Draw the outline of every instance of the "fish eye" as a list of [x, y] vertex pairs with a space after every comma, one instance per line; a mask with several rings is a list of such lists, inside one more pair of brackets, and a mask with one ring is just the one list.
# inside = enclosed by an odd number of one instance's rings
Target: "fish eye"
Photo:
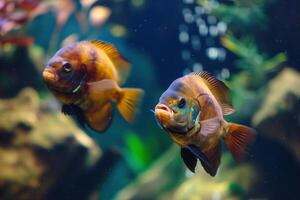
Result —
[[67, 63], [64, 63], [62, 67], [63, 67], [64, 72], [70, 72], [72, 69], [72, 65], [70, 63], [66, 62]]
[[186, 103], [186, 99], [185, 98], [181, 98], [178, 103], [178, 107], [181, 108], [185, 107]]

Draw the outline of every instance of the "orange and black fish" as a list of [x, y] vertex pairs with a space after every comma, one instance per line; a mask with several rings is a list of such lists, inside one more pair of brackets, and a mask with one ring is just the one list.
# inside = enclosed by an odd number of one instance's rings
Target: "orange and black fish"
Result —
[[73, 115], [77, 118], [80, 123], [87, 125], [96, 131], [101, 132], [105, 131], [109, 126], [112, 119], [113, 111], [113, 102], [115, 103], [120, 113], [127, 122], [132, 122], [138, 109], [139, 104], [144, 92], [140, 89], [126, 88], [121, 88], [120, 85], [124, 84], [129, 74], [130, 66], [128, 62], [124, 59], [113, 45], [100, 41], [82, 41], [67, 46], [59, 50], [49, 61], [43, 72], [43, 78], [49, 88], [59, 101], [63, 102], [62, 112], [66, 114]]
[[220, 163], [221, 155], [221, 139], [224, 139], [226, 145], [236, 160], [239, 160], [245, 153], [247, 147], [254, 138], [256, 134], [255, 130], [246, 126], [224, 121], [223, 115], [228, 115], [234, 112], [231, 102], [231, 98], [227, 87], [222, 81], [218, 80], [206, 72], [192, 73], [176, 79], [161, 96], [159, 102], [155, 108], [155, 114], [159, 123], [168, 133], [174, 142], [178, 144], [181, 148], [181, 156], [184, 162], [189, 169], [194, 173], [198, 158], [206, 172], [215, 177]]

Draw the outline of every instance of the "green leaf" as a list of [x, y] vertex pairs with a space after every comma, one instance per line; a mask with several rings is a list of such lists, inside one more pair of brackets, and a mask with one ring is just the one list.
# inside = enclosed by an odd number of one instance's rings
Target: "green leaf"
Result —
[[143, 170], [151, 161], [151, 149], [148, 148], [148, 145], [144, 144], [140, 137], [135, 133], [133, 132], [128, 132], [125, 137], [126, 149], [126, 159], [131, 166], [134, 170], [139, 171]]

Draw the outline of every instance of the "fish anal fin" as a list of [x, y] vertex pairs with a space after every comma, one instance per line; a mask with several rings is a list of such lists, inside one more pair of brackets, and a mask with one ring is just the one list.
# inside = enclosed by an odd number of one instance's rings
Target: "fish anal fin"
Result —
[[101, 50], [106, 53], [106, 54], [110, 59], [113, 63], [118, 72], [118, 79], [119, 77], [118, 83], [121, 85], [126, 82], [127, 79], [130, 72], [130, 65], [128, 62], [119, 52], [114, 46], [113, 44], [102, 41], [97, 40], [96, 40], [89, 41], [89, 42]]
[[61, 110], [63, 114], [73, 116], [73, 118], [75, 118], [78, 124], [80, 124], [82, 127], [85, 123], [85, 121], [82, 109], [81, 108], [77, 106], [72, 104], [68, 105], [67, 104], [63, 104], [62, 109], [63, 110]]
[[203, 71], [202, 72], [198, 72], [191, 74], [193, 75], [203, 79], [204, 81], [205, 79], [206, 84], [217, 100], [221, 107], [224, 115], [228, 115], [234, 113], [234, 110], [232, 106], [231, 97], [229, 89], [223, 82], [215, 78], [214, 76], [207, 72]]
[[197, 164], [197, 159], [194, 155], [189, 149], [185, 148], [181, 148], [181, 156], [184, 162], [187, 167], [191, 172], [195, 173], [195, 169]]
[[216, 144], [216, 145], [209, 149], [205, 150], [204, 149], [204, 154], [205, 154], [210, 164], [209, 167], [206, 162], [201, 161], [201, 163], [205, 171], [212, 176], [215, 176], [217, 172], [218, 168], [220, 164], [221, 156], [221, 144], [219, 140]]
[[242, 125], [231, 123], [229, 123], [229, 127], [227, 132], [224, 138], [225, 143], [227, 146], [232, 155], [235, 160], [239, 160], [243, 158], [246, 154], [248, 150], [248, 147], [254, 139], [256, 135], [256, 131], [253, 129], [249, 127]]
[[84, 113], [85, 115], [86, 122], [89, 127], [97, 132], [104, 132], [110, 125], [112, 120], [113, 114], [113, 107], [111, 103], [110, 102], [106, 104], [105, 104], [102, 106], [95, 106], [89, 109]]
[[71, 105], [63, 104], [62, 107], [61, 112], [66, 115], [74, 115], [75, 114], [73, 109], [73, 105]]
[[[192, 152], [196, 158], [198, 158], [206, 172], [210, 174], [211, 176], [215, 176], [215, 175], [217, 171], [218, 165], [219, 167], [219, 162], [212, 163], [212, 157], [214, 156], [212, 152], [211, 156], [209, 153], [211, 152], [204, 151], [199, 147], [195, 145], [188, 145], [186, 148]], [[220, 155], [216, 155], [219, 156], [220, 158]], [[209, 156], [211, 157], [206, 157]]]
[[121, 97], [118, 101], [117, 103], [117, 107], [120, 113], [124, 119], [128, 122], [133, 122], [134, 120], [140, 105], [142, 97], [143, 97], [144, 91], [140, 89], [130, 88], [123, 88], [121, 92]]

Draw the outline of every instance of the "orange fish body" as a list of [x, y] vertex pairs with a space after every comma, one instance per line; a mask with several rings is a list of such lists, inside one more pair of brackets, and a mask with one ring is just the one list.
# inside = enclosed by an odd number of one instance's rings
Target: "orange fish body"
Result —
[[65, 47], [59, 50], [49, 61], [43, 73], [44, 80], [49, 88], [53, 93], [63, 104], [62, 111], [67, 114], [74, 115], [80, 122], [85, 123], [93, 129], [99, 132], [103, 132], [109, 126], [112, 119], [113, 111], [113, 107], [112, 102], [116, 103], [118, 109], [127, 122], [133, 121], [139, 105], [140, 100], [143, 94], [143, 90], [139, 89], [120, 88], [120, 85], [124, 84], [129, 74], [130, 66], [120, 54], [115, 47], [107, 43], [99, 41], [82, 41]]
[[162, 95], [158, 104], [155, 109], [155, 113], [158, 120], [162, 126], [168, 133], [174, 142], [178, 144], [181, 148], [181, 155], [185, 163], [190, 170], [194, 172], [198, 158], [201, 162], [203, 167], [213, 177], [216, 173], [220, 163], [221, 153], [221, 145], [220, 140], [223, 139], [235, 159], [240, 159], [246, 151], [245, 149], [255, 135], [255, 131], [245, 126], [226, 122], [223, 117], [223, 115], [233, 114], [234, 110], [231, 105], [231, 101], [228, 89], [224, 83], [216, 79], [207, 72], [202, 72], [198, 73], [192, 73], [174, 81], [166, 91]]

